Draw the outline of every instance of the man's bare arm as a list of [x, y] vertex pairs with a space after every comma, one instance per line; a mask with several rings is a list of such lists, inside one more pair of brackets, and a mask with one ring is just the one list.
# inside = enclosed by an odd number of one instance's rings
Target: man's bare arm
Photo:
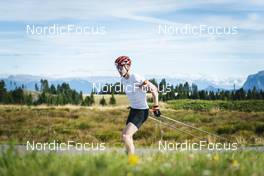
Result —
[[140, 86], [142, 86], [146, 87], [147, 90], [151, 92], [153, 100], [154, 106], [158, 106], [159, 105], [158, 96], [158, 89], [154, 84], [147, 80]]

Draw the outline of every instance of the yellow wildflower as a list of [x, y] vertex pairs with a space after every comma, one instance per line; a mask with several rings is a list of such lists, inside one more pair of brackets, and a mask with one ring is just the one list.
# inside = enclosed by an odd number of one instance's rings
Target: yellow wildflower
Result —
[[217, 161], [219, 160], [219, 156], [220, 155], [216, 154], [212, 157], [212, 160]]
[[130, 154], [128, 157], [128, 162], [130, 165], [134, 165], [138, 164], [139, 161], [139, 157], [138, 156], [134, 154]]
[[237, 160], [232, 160], [231, 162], [231, 166], [234, 168], [239, 168], [240, 165]]

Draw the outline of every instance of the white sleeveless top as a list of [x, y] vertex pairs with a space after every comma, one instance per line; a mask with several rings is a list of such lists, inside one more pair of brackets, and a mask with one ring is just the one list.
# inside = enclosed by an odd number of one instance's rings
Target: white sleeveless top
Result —
[[131, 108], [138, 109], [148, 109], [149, 107], [147, 103], [146, 95], [146, 91], [144, 90], [140, 87], [139, 86], [143, 84], [143, 82], [147, 79], [145, 79], [137, 74], [133, 73], [131, 73], [128, 79], [125, 79], [123, 76], [121, 79], [121, 83], [124, 87], [124, 90], [130, 102], [130, 104]]

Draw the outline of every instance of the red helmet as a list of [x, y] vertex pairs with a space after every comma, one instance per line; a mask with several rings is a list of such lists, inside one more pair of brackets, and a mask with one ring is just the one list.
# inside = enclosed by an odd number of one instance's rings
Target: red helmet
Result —
[[119, 56], [115, 61], [116, 66], [121, 65], [129, 65], [130, 67], [131, 63], [131, 59], [127, 56]]

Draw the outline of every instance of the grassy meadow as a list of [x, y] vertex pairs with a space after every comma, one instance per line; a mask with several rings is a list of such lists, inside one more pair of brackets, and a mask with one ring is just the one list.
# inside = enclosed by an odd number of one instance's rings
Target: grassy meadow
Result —
[[130, 155], [128, 158], [126, 155], [115, 152], [99, 154], [85, 154], [79, 155], [48, 153], [42, 153], [34, 152], [23, 155], [17, 154], [14, 150], [10, 149], [0, 155], [0, 175], [25, 175], [30, 176], [59, 175], [71, 175], [75, 176], [86, 175], [112, 175], [116, 176], [149, 175], [153, 176], [192, 175], [213, 175], [217, 176], [228, 175], [237, 175], [246, 176], [250, 175], [259, 176], [263, 175], [264, 153], [255, 151], [239, 151], [235, 152], [213, 153], [173, 152], [175, 153], [157, 153], [145, 155]]
[[[85, 107], [68, 105], [64, 106], [44, 106], [46, 105], [37, 106], [0, 105], [0, 139], [1, 143], [5, 143], [11, 141], [21, 144], [31, 141], [48, 142], [55, 139], [60, 142], [71, 140], [82, 142], [88, 141], [95, 142], [105, 142], [111, 146], [118, 146], [122, 145], [120, 138], [121, 131], [124, 127], [128, 113], [127, 104], [123, 94], [116, 98], [118, 103], [119, 97], [122, 103], [115, 106], [100, 106], [97, 104], [91, 107]], [[161, 104], [161, 112], [165, 115], [219, 135], [244, 145], [264, 145], [264, 111], [263, 101], [240, 101], [234, 102], [233, 109], [229, 109], [229, 102], [220, 101], [190, 100], [177, 100]], [[161, 138], [170, 141], [196, 140], [195, 138], [179, 132], [148, 119], [146, 122], [135, 136], [136, 144], [140, 146], [147, 146], [156, 145]], [[214, 140], [211, 136], [207, 136], [194, 131], [190, 131], [201, 137], [210, 140]], [[243, 111], [239, 108], [244, 106], [258, 109], [255, 111]], [[179, 129], [186, 130], [184, 127], [178, 126]], [[96, 102], [100, 99], [97, 95]], [[105, 96], [106, 100], [111, 97]]]
[[[129, 106], [129, 102], [127, 96], [125, 95], [115, 95], [116, 100], [117, 98], [116, 105], [117, 106], [123, 106], [121, 105]], [[96, 103], [94, 104], [99, 106], [100, 105], [99, 102], [102, 97], [104, 97], [108, 105], [110, 100], [111, 95], [107, 94], [105, 95], [94, 95], [95, 102]]]
[[[60, 106], [30, 106], [0, 105], [0, 140], [2, 144], [11, 141], [20, 144], [26, 143], [28, 141], [49, 142], [55, 140], [62, 142], [70, 140], [78, 142], [83, 142], [87, 141], [94, 142], [104, 142], [111, 146], [118, 146], [122, 145], [120, 138], [121, 132], [124, 127], [129, 110], [127, 108], [128, 104], [124, 103], [126, 98], [122, 94], [120, 98], [123, 104], [114, 106], [101, 106], [97, 104], [91, 107], [71, 106], [72, 105]], [[161, 112], [165, 115], [219, 135], [238, 143], [242, 145], [264, 145], [264, 109], [262, 112], [262, 101], [234, 102], [237, 105], [238, 109], [234, 109], [233, 104], [231, 109], [221, 101], [187, 100], [177, 100], [161, 104]], [[143, 146], [155, 146], [160, 139], [171, 141], [198, 140], [193, 137], [179, 132], [148, 119], [147, 121], [135, 135], [136, 145]], [[245, 106], [249, 107], [257, 104], [261, 104], [256, 111], [241, 111], [241, 107]], [[215, 140], [214, 138], [194, 131], [190, 131], [202, 138], [205, 138], [210, 141]], [[186, 130], [190, 130], [178, 125], [178, 129]], [[120, 100], [118, 96], [117, 102]]]
[[[115, 151], [100, 153], [69, 154], [69, 153], [58, 154], [53, 152], [48, 153], [36, 152], [30, 152], [23, 154], [18, 153], [12, 147], [7, 150], [1, 150], [0, 159], [0, 175], [263, 175], [264, 152], [258, 151], [201, 152], [158, 152], [127, 156], [123, 152]], [[90, 107], [74, 106], [70, 105], [62, 106], [45, 106], [47, 105], [34, 106], [0, 105], [0, 142], [5, 145], [11, 141], [16, 144], [24, 144], [28, 141], [45, 142], [51, 142], [55, 140], [59, 143], [71, 140], [77, 142], [83, 143], [88, 142], [105, 142], [107, 147], [123, 147], [121, 140], [121, 132], [124, 127], [129, 110], [127, 109], [128, 101], [124, 95], [116, 96], [117, 105], [113, 106], [100, 106], [98, 102], [101, 97], [97, 94], [95, 98], [96, 104]], [[161, 112], [165, 115], [219, 135], [231, 141], [236, 142], [244, 146], [264, 146], [264, 110], [263, 101], [232, 101], [176, 100], [165, 103], [161, 103]], [[196, 138], [167, 127], [149, 119], [134, 136], [136, 147], [140, 147], [147, 148], [152, 147], [157, 148], [159, 139], [173, 142], [178, 141], [184, 141], [187, 139], [191, 141], [199, 141]], [[189, 131], [214, 143], [218, 139], [193, 131]], [[187, 130], [185, 127], [177, 126], [180, 130]], [[110, 96], [105, 96], [107, 103]]]

